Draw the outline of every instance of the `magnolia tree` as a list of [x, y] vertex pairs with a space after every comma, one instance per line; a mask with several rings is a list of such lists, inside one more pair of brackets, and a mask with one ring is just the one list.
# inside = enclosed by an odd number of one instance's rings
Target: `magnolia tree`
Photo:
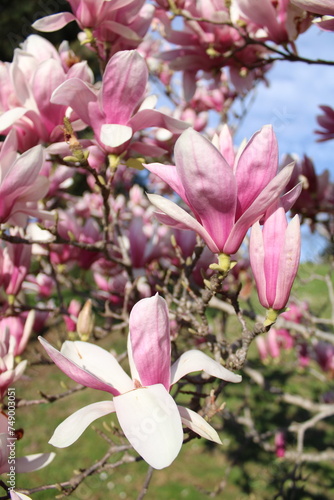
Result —
[[[226, 455], [231, 467], [235, 461], [228, 446], [221, 447], [222, 431], [239, 445], [238, 462], [245, 442], [256, 448], [254, 463], [262, 451], [270, 462], [282, 465], [275, 498], [297, 498], [291, 492], [307, 488], [307, 464], [330, 463], [334, 457], [330, 439], [334, 432], [327, 418], [334, 415], [334, 393], [330, 385], [334, 372], [334, 289], [329, 275], [318, 276], [329, 299], [326, 318], [299, 295], [289, 296], [298, 270], [301, 243], [300, 224], [306, 224], [330, 238], [333, 233], [334, 188], [327, 171], [319, 176], [310, 157], [280, 160], [274, 128], [268, 123], [237, 147], [230, 120], [234, 104], [241, 101], [264, 79], [275, 61], [284, 60], [333, 65], [333, 61], [309, 60], [298, 54], [295, 42], [314, 22], [319, 29], [334, 30], [334, 9], [331, 1], [179, 0], [69, 0], [69, 9], [38, 19], [33, 25], [36, 32], [15, 49], [12, 62], [0, 63], [0, 158], [1, 227], [0, 270], [1, 292], [0, 347], [1, 444], [0, 463], [2, 499], [26, 499], [38, 491], [69, 496], [89, 477], [148, 463], [148, 472], [136, 494], [138, 499], [145, 496], [154, 469], [164, 469], [177, 461], [182, 445], [200, 437], [213, 442], [215, 453]], [[74, 463], [71, 477], [29, 487], [18, 473], [57, 467], [57, 450], [85, 440], [85, 430], [100, 418], [107, 426], [96, 434], [108, 450], [84, 468]], [[48, 415], [41, 453], [20, 457], [18, 441], [24, 433], [15, 422], [37, 422], [24, 427], [26, 441], [32, 443], [39, 432], [40, 407]], [[41, 34], [59, 30], [72, 21], [78, 24], [80, 44], [53, 46]], [[319, 119], [318, 141], [334, 138], [334, 109], [324, 104]], [[226, 488], [229, 468], [225, 467], [216, 483], [206, 485], [209, 497], [217, 496]], [[49, 393], [48, 383], [55, 375], [54, 363], [67, 389]], [[25, 391], [31, 386], [40, 393], [37, 399], [26, 398]], [[320, 425], [322, 440], [309, 440], [309, 429], [317, 433]], [[87, 392], [86, 405], [80, 408], [77, 392]], [[92, 404], [86, 387], [101, 392]], [[153, 87], [168, 105], [159, 109]], [[219, 125], [212, 131], [211, 115], [219, 118]], [[61, 417], [53, 422], [54, 409]]]

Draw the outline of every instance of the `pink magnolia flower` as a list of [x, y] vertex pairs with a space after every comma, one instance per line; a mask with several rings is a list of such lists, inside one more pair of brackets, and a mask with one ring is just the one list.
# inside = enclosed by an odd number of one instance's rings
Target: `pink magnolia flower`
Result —
[[325, 30], [332, 31], [334, 30], [334, 5], [332, 0], [291, 0], [293, 4], [294, 4], [303, 9], [314, 14], [321, 16], [321, 17], [315, 20], [315, 24]]
[[[226, 127], [222, 132], [217, 147], [192, 129], [185, 130], [175, 144], [175, 166], [156, 163], [145, 165], [148, 170], [157, 175], [173, 188], [194, 214], [196, 219], [170, 200], [155, 194], [148, 195], [150, 201], [160, 211], [157, 216], [160, 221], [177, 228], [194, 230], [202, 237], [212, 252], [229, 256], [237, 252], [250, 226], [262, 217], [269, 206], [278, 199], [292, 175], [293, 164], [286, 167], [277, 174], [278, 162], [278, 155], [276, 139], [271, 126], [265, 126], [253, 136], [244, 148], [235, 156], [231, 137]], [[299, 193], [299, 186], [286, 195], [289, 206]]]
[[112, 412], [116, 412], [121, 428], [136, 451], [154, 468], [159, 469], [169, 466], [179, 453], [183, 439], [182, 423], [199, 435], [218, 443], [220, 440], [215, 430], [198, 414], [186, 408], [177, 405], [169, 393], [170, 387], [186, 374], [195, 371], [204, 371], [212, 376], [232, 382], [239, 382], [241, 377], [231, 372], [200, 351], [193, 350], [185, 352], [171, 367], [171, 347], [168, 309], [165, 300], [157, 295], [143, 299], [136, 304], [131, 311], [129, 325], [128, 351], [130, 368], [132, 378], [129, 377], [111, 354], [95, 345], [83, 342], [64, 342], [60, 353], [43, 339], [39, 339], [51, 358], [63, 372], [80, 384], [112, 394], [113, 400], [94, 403], [74, 413], [58, 426], [49, 442], [58, 447], [65, 447], [75, 442], [91, 422]]
[[296, 39], [300, 32], [305, 30], [311, 23], [304, 20], [306, 16], [303, 10], [297, 7], [290, 2], [285, 0], [274, 1], [270, 0], [262, 0], [259, 2], [256, 0], [232, 0], [231, 7], [231, 17], [234, 24], [240, 23], [240, 19], [248, 22], [248, 30], [253, 31], [256, 38], [263, 39], [268, 39], [278, 43], [284, 43]]
[[[69, 12], [63, 12], [47, 16], [36, 21], [33, 25], [34, 29], [45, 32], [50, 32], [58, 30], [62, 28], [72, 21], [76, 21], [81, 29], [85, 31], [86, 36], [82, 41], [89, 42], [91, 37], [95, 37], [101, 57], [105, 58], [105, 52], [112, 55], [118, 51], [137, 47], [141, 42], [147, 31], [151, 23], [154, 13], [154, 6], [146, 3], [142, 0], [68, 0], [71, 6], [73, 13]], [[108, 42], [109, 48], [105, 47], [105, 42]]]
[[[0, 319], [0, 341], [7, 342], [7, 331], [10, 336], [9, 351], [15, 356], [21, 355], [25, 348], [33, 330], [36, 316], [35, 310], [30, 310], [26, 317], [20, 316], [8, 316]], [[14, 338], [15, 342], [12, 341]]]
[[[155, 105], [155, 97], [151, 96], [144, 101], [148, 79], [148, 70], [144, 59], [135, 51], [123, 51], [114, 55], [107, 64], [104, 74], [101, 88], [96, 90], [81, 79], [74, 78], [65, 82], [56, 89], [51, 98], [51, 102], [70, 106], [81, 119], [93, 129], [96, 140], [105, 151], [119, 154], [128, 148], [135, 132], [148, 127], [158, 127], [165, 128], [174, 133], [180, 134], [189, 125], [151, 108]], [[155, 155], [155, 147], [139, 143], [132, 143], [131, 148], [142, 154]]]
[[[0, 412], [0, 474], [10, 473], [10, 468], [13, 463], [10, 459], [11, 455], [11, 450], [16, 448], [15, 447], [16, 440], [20, 437], [11, 435], [9, 432], [9, 423], [10, 421], [5, 413]], [[16, 457], [14, 452], [15, 462], [15, 473], [30, 472], [38, 470], [46, 466], [51, 463], [55, 456], [55, 453], [51, 452], [52, 453], [42, 453], [24, 456], [22, 457]], [[20, 499], [24, 500], [29, 497], [21, 493], [15, 492], [11, 496], [12, 500]]]
[[327, 342], [319, 341], [314, 347], [315, 354], [316, 360], [320, 366], [325, 372], [329, 372], [333, 377], [334, 373], [334, 346]]
[[[4, 287], [6, 294], [14, 296], [18, 294], [21, 289], [22, 284], [29, 270], [31, 259], [32, 250], [31, 245], [19, 244], [18, 243], [14, 244], [8, 242], [4, 248], [0, 248], [0, 284]], [[10, 232], [14, 237], [17, 232]]]
[[[25, 151], [39, 143], [60, 140], [63, 136], [62, 124], [66, 109], [65, 104], [57, 105], [50, 102], [52, 92], [62, 83], [66, 80], [75, 77], [91, 83], [93, 78], [93, 74], [88, 66], [86, 61], [73, 64], [69, 68], [64, 67], [62, 59], [50, 42], [37, 35], [31, 35], [25, 42], [22, 49], [15, 49], [13, 63], [7, 65], [4, 109], [0, 111], [0, 131], [5, 133], [13, 127], [17, 133], [19, 151]], [[0, 85], [0, 102], [3, 89]]]
[[0, 223], [8, 222], [20, 226], [24, 226], [29, 216], [51, 220], [55, 219], [52, 214], [38, 209], [37, 202], [43, 198], [48, 190], [48, 180], [43, 176], [39, 175], [44, 159], [43, 147], [39, 145], [32, 148], [21, 155], [17, 154], [17, 141], [15, 132], [11, 131], [2, 145], [0, 153]]
[[331, 106], [321, 105], [320, 108], [323, 112], [323, 114], [317, 116], [317, 121], [320, 126], [323, 130], [316, 130], [315, 132], [320, 135], [316, 141], [321, 142], [328, 140], [334, 139], [334, 110]]
[[12, 337], [7, 327], [5, 329], [0, 332], [0, 400], [1, 402], [7, 392], [8, 387], [9, 387], [17, 380], [21, 377], [26, 367], [27, 361], [20, 361], [16, 367], [14, 358], [17, 341], [13, 335]]
[[291, 289], [298, 269], [300, 254], [300, 250], [301, 240], [299, 219], [297, 214], [288, 224], [286, 218], [285, 211], [278, 200], [268, 209], [266, 213], [262, 231], [258, 222], [253, 225], [250, 238], [250, 261], [256, 284], [260, 303], [266, 308], [270, 310], [279, 311], [283, 309], [288, 301]]
[[281, 431], [277, 431], [275, 434], [275, 438], [274, 438], [276, 457], [281, 458], [285, 456], [286, 448], [286, 437], [285, 432]]

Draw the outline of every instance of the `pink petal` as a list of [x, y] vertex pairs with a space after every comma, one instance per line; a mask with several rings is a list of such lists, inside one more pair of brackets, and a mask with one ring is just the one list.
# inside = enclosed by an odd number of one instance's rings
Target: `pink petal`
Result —
[[275, 303], [274, 301], [273, 308], [278, 310], [286, 306], [290, 293], [298, 268], [300, 257], [301, 238], [299, 217], [297, 214], [289, 224], [286, 230], [284, 245], [279, 265]]
[[49, 442], [52, 445], [59, 448], [63, 448], [69, 446], [75, 442], [92, 422], [101, 417], [109, 414], [115, 411], [114, 403], [111, 401], [103, 401], [88, 405], [72, 414], [57, 427]]
[[176, 166], [171, 165], [167, 165], [159, 163], [153, 163], [149, 164], [144, 164], [145, 168], [152, 173], [156, 175], [165, 182], [182, 198], [185, 203], [189, 204], [189, 201], [187, 199], [183, 184], [182, 183], [178, 174]]
[[[173, 227], [178, 227], [182, 229], [187, 228], [194, 231], [201, 236], [208, 246], [213, 253], [219, 253], [219, 249], [218, 247], [204, 227], [183, 209], [171, 201], [159, 195], [151, 194], [147, 194], [149, 201], [157, 208], [163, 212], [174, 221]], [[159, 214], [156, 215], [159, 217]]]
[[136, 50], [130, 51], [121, 51], [115, 54], [109, 61], [105, 70], [100, 98], [100, 104], [106, 116], [106, 123], [123, 124], [127, 124], [135, 109], [145, 94], [148, 77], [148, 70], [144, 60]]
[[203, 371], [212, 376], [229, 382], [237, 383], [243, 380], [241, 376], [230, 371], [208, 356], [201, 351], [195, 350], [191, 350], [186, 352], [171, 366], [171, 385], [175, 384], [180, 379], [187, 374], [198, 371]]
[[65, 26], [72, 21], [76, 20], [76, 17], [72, 13], [68, 12], [63, 12], [51, 15], [40, 19], [36, 21], [31, 26], [36, 30], [44, 32], [49, 32], [56, 31], [60, 29]]
[[230, 166], [233, 167], [235, 159], [235, 153], [233, 143], [233, 139], [229, 128], [225, 123], [219, 136], [219, 149], [222, 155]]
[[129, 330], [133, 359], [137, 371], [139, 375], [141, 384], [145, 386], [156, 384], [163, 384], [169, 391], [171, 354], [171, 345], [169, 323], [169, 315], [167, 305], [163, 298], [157, 294], [153, 297], [147, 298], [141, 300], [135, 304], [130, 314], [129, 323]]
[[145, 128], [152, 127], [157, 127], [166, 129], [175, 134], [179, 134], [189, 127], [189, 124], [183, 121], [176, 119], [157, 110], [148, 109], [144, 109], [135, 114], [130, 120], [128, 124], [132, 127], [134, 131], [141, 130]]
[[294, 164], [290, 164], [282, 169], [263, 190], [252, 204], [241, 216], [234, 226], [224, 247], [224, 253], [231, 254], [235, 253], [240, 246], [248, 230], [256, 221], [260, 219], [267, 209], [271, 205], [277, 200], [289, 181], [293, 172]]
[[92, 87], [82, 80], [75, 78], [71, 78], [60, 85], [53, 93], [51, 97], [51, 103], [60, 104], [70, 106], [75, 112], [86, 124], [90, 125], [91, 123], [90, 117], [88, 111], [88, 103], [97, 101], [97, 96]]
[[137, 389], [114, 398], [114, 404], [119, 422], [125, 435], [133, 447], [149, 465], [156, 469], [161, 469], [170, 465], [177, 456], [181, 448], [183, 440], [183, 433], [181, 420], [179, 412], [175, 402], [163, 385], [159, 384]]
[[218, 444], [222, 444], [217, 432], [205, 419], [195, 412], [187, 408], [178, 405], [178, 409], [180, 414], [182, 423], [191, 430], [201, 436]]
[[94, 389], [101, 390], [112, 393], [114, 395], [119, 394], [119, 391], [114, 387], [108, 383], [106, 383], [93, 374], [89, 372], [69, 359], [49, 344], [46, 340], [41, 337], [39, 339], [47, 353], [57, 366], [69, 377], [76, 382], [83, 385]]
[[276, 138], [271, 125], [267, 125], [258, 132], [253, 135], [242, 152], [238, 160], [235, 170], [235, 175], [237, 183], [238, 195], [238, 201], [236, 217], [238, 219], [250, 206], [268, 184], [276, 175], [278, 167], [278, 148]]
[[175, 158], [177, 170], [192, 210], [216, 244], [221, 251], [233, 226], [237, 199], [237, 188], [232, 169], [216, 148], [206, 139], [192, 129], [188, 129], [178, 139], [175, 146]]
[[266, 294], [266, 277], [264, 271], [264, 247], [262, 231], [259, 222], [256, 222], [252, 227], [251, 231], [249, 247], [250, 261], [253, 274], [255, 279], [260, 302], [263, 306], [268, 308], [269, 306]]

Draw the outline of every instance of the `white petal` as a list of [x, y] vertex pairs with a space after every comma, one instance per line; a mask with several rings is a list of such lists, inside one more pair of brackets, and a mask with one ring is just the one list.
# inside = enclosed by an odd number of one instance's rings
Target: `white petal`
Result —
[[131, 390], [134, 388], [133, 382], [120, 365], [113, 355], [104, 349], [94, 344], [80, 341], [65, 341], [61, 349], [61, 353], [69, 359], [96, 377], [116, 388], [121, 393]]
[[203, 371], [212, 376], [230, 382], [238, 383], [242, 380], [241, 376], [230, 371], [208, 356], [201, 351], [195, 350], [190, 350], [181, 355], [181, 357], [171, 366], [171, 385], [172, 385], [185, 375], [197, 371]]
[[92, 422], [98, 418], [99, 418], [115, 411], [114, 405], [112, 401], [101, 401], [103, 402], [94, 403], [83, 408], [77, 411], [71, 415], [58, 426], [50, 440], [49, 443], [56, 447], [61, 448], [69, 446], [75, 442]]
[[217, 443], [222, 444], [217, 432], [205, 419], [195, 412], [187, 408], [178, 405], [179, 410], [181, 418], [183, 424], [190, 429], [201, 436], [207, 439]]
[[156, 469], [161, 469], [170, 465], [177, 456], [181, 448], [183, 440], [183, 433], [181, 419], [176, 403], [162, 384], [158, 384], [147, 387], [140, 388], [121, 395], [114, 398], [114, 403], [119, 422], [125, 435], [133, 447], [149, 465]]
[[101, 142], [107, 146], [112, 147], [117, 147], [123, 144], [131, 139], [133, 134], [132, 128], [125, 125], [115, 124], [104, 124], [101, 128], [100, 138]]
[[20, 492], [16, 492], [13, 490], [11, 490], [9, 491], [11, 500], [32, 500], [31, 497], [29, 497], [26, 495]]
[[55, 453], [44, 453], [29, 455], [22, 457], [16, 458], [15, 463], [15, 469], [17, 473], [25, 472], [29, 472], [38, 470], [50, 464], [55, 457]]

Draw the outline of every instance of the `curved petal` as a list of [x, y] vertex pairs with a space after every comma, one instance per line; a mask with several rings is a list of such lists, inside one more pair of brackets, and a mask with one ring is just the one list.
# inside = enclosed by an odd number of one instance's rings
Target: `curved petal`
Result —
[[29, 455], [22, 457], [16, 458], [15, 463], [15, 469], [17, 473], [25, 472], [29, 472], [38, 470], [46, 466], [51, 463], [55, 456], [55, 453], [51, 452], [52, 453], [44, 453]]
[[132, 138], [133, 132], [132, 128], [125, 125], [111, 124], [105, 124], [101, 126], [100, 138], [101, 142], [105, 145], [111, 147], [117, 147], [123, 144], [128, 141]]
[[44, 339], [39, 336], [39, 340], [50, 357], [59, 368], [68, 376], [73, 380], [78, 383], [83, 385], [94, 389], [101, 390], [112, 393], [113, 395], [117, 395], [119, 391], [110, 385], [101, 380], [94, 375], [88, 372], [80, 366], [66, 357], [52, 346]]
[[148, 78], [148, 70], [144, 59], [136, 50], [128, 50], [117, 52], [109, 61], [104, 72], [102, 88], [100, 95], [100, 104], [106, 116], [106, 122], [110, 123], [127, 124], [128, 121], [144, 95]]
[[186, 129], [190, 127], [189, 123], [176, 119], [157, 110], [147, 109], [143, 109], [135, 114], [128, 123], [132, 127], [134, 131], [141, 130], [148, 127], [155, 127], [164, 128], [175, 134], [180, 134]]
[[176, 166], [172, 165], [167, 165], [159, 163], [152, 163], [150, 164], [144, 164], [144, 167], [148, 170], [153, 174], [156, 175], [165, 182], [182, 198], [185, 203], [189, 204], [186, 195], [183, 185], [178, 174]]
[[44, 32], [52, 32], [60, 29], [65, 26], [72, 21], [76, 20], [76, 17], [72, 13], [68, 12], [63, 12], [51, 15], [50, 15], [37, 20], [31, 26], [36, 30]]
[[224, 247], [223, 251], [228, 254], [232, 254], [236, 252], [240, 246], [249, 228], [263, 215], [270, 205], [276, 202], [279, 197], [290, 180], [294, 167], [294, 163], [291, 163], [283, 168], [262, 191], [252, 204], [241, 216], [236, 222]]
[[9, 492], [11, 500], [32, 500], [31, 497], [29, 497], [26, 495], [20, 492], [17, 492], [13, 490], [10, 490]]
[[237, 199], [237, 186], [232, 168], [226, 161], [214, 145], [200, 134], [192, 129], [188, 129], [180, 136], [175, 145], [175, 158], [177, 170], [191, 208], [197, 218], [203, 225], [221, 251], [234, 224]]
[[183, 433], [180, 415], [176, 404], [163, 385], [159, 384], [144, 388], [140, 388], [114, 398], [114, 404], [119, 422], [125, 435], [133, 447], [149, 465], [156, 469], [161, 469], [170, 465], [177, 456], [181, 448], [183, 440]]
[[50, 444], [56, 447], [61, 448], [69, 446], [75, 442], [92, 422], [101, 417], [109, 414], [115, 411], [114, 403], [111, 401], [103, 401], [88, 405], [72, 414], [57, 427], [49, 441]]
[[129, 319], [129, 331], [132, 355], [134, 364], [140, 378], [142, 385], [147, 386], [158, 384], [163, 384], [169, 391], [171, 355], [171, 346], [169, 320], [168, 308], [165, 300], [157, 294], [149, 298], [145, 298], [136, 303], [132, 309]]
[[53, 91], [51, 98], [51, 103], [70, 106], [74, 111], [86, 124], [91, 125], [91, 120], [88, 111], [88, 104], [91, 102], [97, 102], [97, 94], [91, 86], [78, 78], [71, 78], [63, 83]]
[[251, 267], [255, 280], [258, 294], [260, 302], [264, 307], [269, 307], [266, 292], [266, 277], [264, 271], [264, 247], [263, 236], [259, 221], [257, 222], [251, 227], [251, 232], [249, 246], [249, 251]]
[[89, 373], [90, 373], [102, 381], [114, 387], [117, 387], [117, 392], [125, 392], [133, 389], [134, 388], [132, 380], [126, 373], [112, 354], [97, 345], [81, 341], [66, 341], [62, 346], [60, 353]]
[[171, 366], [171, 386], [185, 375], [197, 371], [203, 371], [212, 376], [229, 382], [237, 383], [243, 380], [241, 376], [232, 372], [224, 367], [201, 351], [195, 350], [189, 350], [181, 355], [179, 359]]
[[2, 113], [0, 117], [0, 130], [1, 132], [5, 130], [12, 125], [29, 111], [27, 108], [21, 107], [16, 107]]
[[217, 432], [206, 420], [197, 413], [187, 408], [178, 405], [178, 409], [181, 417], [182, 423], [191, 430], [198, 434], [206, 439], [210, 440], [218, 444], [222, 444]]
[[148, 199], [153, 205], [175, 221], [188, 228], [194, 231], [200, 235], [213, 253], [219, 253], [219, 249], [218, 247], [204, 227], [193, 217], [180, 207], [171, 201], [159, 195], [151, 194], [147, 194]]

